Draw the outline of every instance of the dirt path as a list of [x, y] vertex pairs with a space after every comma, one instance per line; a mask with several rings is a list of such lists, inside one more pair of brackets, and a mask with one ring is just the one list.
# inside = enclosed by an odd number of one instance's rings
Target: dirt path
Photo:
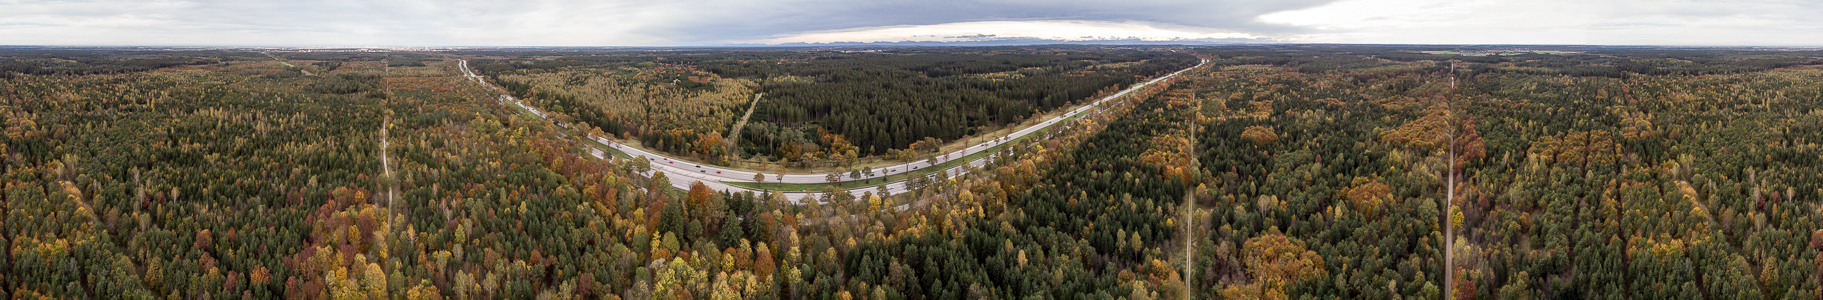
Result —
[[758, 93], [751, 102], [749, 107], [741, 119], [733, 126], [724, 142], [726, 147], [731, 151], [728, 153], [736, 153], [732, 151], [738, 148], [738, 141], [740, 133], [749, 119], [754, 110], [757, 106], [757, 104], [763, 95], [763, 93]]
[[[395, 173], [391, 170], [389, 134], [391, 111], [386, 109], [386, 113], [381, 122], [379, 155], [381, 160], [384, 175], [387, 180], [385, 188], [387, 199], [386, 207], [388, 214], [387, 219], [382, 223], [389, 238], [396, 239], [400, 238], [398, 231], [402, 228], [394, 226], [395, 221], [409, 224], [408, 220], [410, 216], [407, 210], [397, 208], [396, 196], [398, 189], [398, 181]], [[381, 104], [391, 104], [394, 99], [392, 89], [388, 85], [383, 91], [387, 97]], [[385, 68], [384, 77], [390, 77], [390, 66]], [[387, 266], [394, 269], [399, 266]], [[388, 244], [391, 241], [380, 241]], [[396, 252], [399, 249], [388, 249]]]
[[1195, 209], [1193, 192], [1186, 192], [1183, 217], [1184, 216], [1183, 226], [1184, 230], [1185, 249], [1184, 278], [1184, 294], [1188, 300], [1193, 294], [1192, 286], [1193, 282], [1192, 272], [1195, 258], [1193, 253], [1195, 237], [1194, 224], [1195, 219], [1194, 215]]
[[[1453, 239], [1454, 235], [1452, 219], [1454, 192], [1453, 193], [1454, 179], [1453, 174], [1450, 175], [1447, 189], [1446, 208], [1443, 222], [1446, 226], [1445, 231], [1444, 250], [1444, 265], [1445, 271], [1444, 282], [1445, 290], [1444, 294], [1445, 300], [1453, 299], [1454, 290], [1453, 279]], [[1452, 163], [1451, 170], [1453, 170], [1453, 158], [1450, 163]]]
[[[404, 213], [396, 207], [396, 202], [397, 180], [395, 174], [391, 171], [390, 167], [388, 131], [386, 127], [387, 122], [383, 122], [380, 134], [380, 145], [379, 154], [382, 164], [384, 175], [388, 180], [385, 187], [387, 200], [386, 207], [390, 214], [403, 215]], [[388, 234], [394, 233], [392, 223], [391, 216], [385, 224]]]
[[265, 52], [260, 52], [288, 67], [299, 68], [301, 73], [307, 76], [314, 76], [314, 74], [309, 71], [291, 64], [281, 58]]
[[[388, 149], [389, 145], [387, 130], [383, 124], [381, 132], [381, 142], [380, 155], [384, 172], [386, 177], [393, 180], [397, 180], [390, 168]], [[390, 181], [387, 188], [388, 203], [388, 207], [390, 210], [393, 206], [395, 197], [394, 196], [394, 185]]]
[[1444, 266], [1445, 270], [1444, 283], [1444, 300], [1452, 300], [1455, 293], [1453, 279], [1453, 243], [1455, 234], [1453, 227], [1454, 199], [1456, 195], [1453, 188], [1456, 184], [1456, 174], [1454, 165], [1455, 157], [1455, 147], [1454, 134], [1452, 133], [1449, 141], [1451, 146], [1448, 159], [1449, 163], [1447, 171], [1446, 196], [1446, 202], [1443, 222], [1446, 226], [1444, 233]]
[[1693, 207], [1699, 210], [1712, 227], [1719, 226], [1713, 218], [1709, 210], [1703, 202], [1698, 200], [1700, 196], [1689, 182], [1680, 180], [1676, 182], [1680, 193], [1684, 194]]
[[[1183, 279], [1185, 299], [1191, 299], [1193, 292], [1192, 288], [1194, 281], [1192, 275], [1195, 256], [1193, 251], [1196, 238], [1195, 219], [1196, 205], [1195, 188], [1191, 188], [1185, 192], [1183, 208], [1183, 237], [1185, 241], [1185, 258]], [[1202, 119], [1202, 101], [1198, 100], [1195, 104], [1189, 128], [1189, 136], [1194, 140], [1201, 125], [1197, 121]], [[1190, 143], [1191, 166], [1201, 166], [1200, 158], [1202, 154], [1197, 143]]]

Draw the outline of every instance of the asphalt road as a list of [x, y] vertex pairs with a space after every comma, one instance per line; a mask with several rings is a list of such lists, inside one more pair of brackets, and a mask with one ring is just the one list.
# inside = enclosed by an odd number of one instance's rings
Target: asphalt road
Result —
[[[764, 191], [726, 184], [723, 182], [753, 182], [754, 171], [731, 169], [679, 160], [639, 148], [622, 144], [600, 137], [590, 137], [596, 141], [635, 157], [643, 157], [651, 162], [653, 172], [665, 172], [673, 186], [688, 190], [694, 182], [700, 181], [710, 188], [721, 191]], [[1070, 111], [1065, 114], [1025, 128], [1004, 137], [980, 143], [940, 156], [955, 159], [985, 151], [1009, 141], [1037, 133], [1084, 113], [1099, 112], [1105, 109], [1104, 103], [1160, 81], [1173, 77], [1183, 72], [1206, 64], [1208, 60], [1204, 60], [1198, 65], [1145, 82]], [[842, 173], [842, 182], [888, 177], [899, 181], [887, 184], [889, 192], [896, 194], [908, 191], [902, 173], [909, 171], [921, 170], [947, 161], [920, 160], [912, 162], [876, 168], [874, 176], [850, 177]], [[827, 180], [826, 173], [787, 173], [781, 181], [776, 173], [765, 173], [766, 182], [773, 183], [819, 184], [832, 182]], [[549, 119], [545, 113], [503, 93], [498, 100], [519, 107], [540, 117]], [[967, 172], [965, 166], [983, 166], [995, 156], [989, 155], [945, 171], [953, 177]], [[492, 88], [484, 79], [474, 74], [467, 65], [465, 59], [458, 63], [464, 76], [485, 86]], [[858, 196], [878, 190], [875, 186], [849, 189], [850, 194]], [[814, 196], [821, 193], [786, 193], [794, 203], [806, 196]], [[607, 153], [598, 149], [591, 152], [598, 158], [608, 158]], [[567, 128], [567, 124], [558, 124]], [[1071, 124], [1064, 124], [1066, 129]]]

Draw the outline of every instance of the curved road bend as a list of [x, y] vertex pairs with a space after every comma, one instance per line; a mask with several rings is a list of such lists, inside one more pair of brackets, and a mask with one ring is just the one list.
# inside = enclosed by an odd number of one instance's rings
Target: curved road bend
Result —
[[[753, 171], [724, 168], [679, 160], [643, 149], [622, 144], [600, 137], [589, 137], [597, 141], [635, 157], [643, 156], [652, 161], [653, 171], [663, 171], [671, 180], [673, 186], [686, 190], [697, 180], [711, 188], [720, 191], [765, 191], [730, 185], [722, 182], [753, 182]], [[1197, 65], [1139, 84], [1070, 111], [1065, 114], [1017, 131], [1005, 137], [981, 143], [949, 153], [945, 157], [960, 158], [987, 150], [1006, 142], [1040, 132], [1066, 120], [1086, 112], [1100, 112], [1104, 103], [1128, 94], [1139, 89], [1207, 64], [1206, 58]], [[860, 178], [849, 178], [845, 175], [843, 182], [879, 178], [900, 175], [909, 170], [920, 170], [946, 161], [917, 160], [913, 162], [880, 167], [874, 176], [864, 176]], [[783, 180], [777, 180], [777, 173], [764, 173], [771, 183], [823, 184], [828, 182], [825, 173], [813, 173], [785, 174]], [[526, 105], [504, 92], [497, 100], [511, 104], [548, 120], [548, 116], [544, 112]], [[991, 160], [992, 156], [980, 158], [947, 170], [952, 177], [967, 172], [965, 166], [982, 166]], [[498, 89], [471, 71], [465, 60], [460, 60], [459, 66], [465, 77], [486, 87]], [[889, 192], [896, 194], [908, 191], [904, 180], [887, 184]], [[877, 190], [875, 186], [849, 189], [850, 194], [858, 196]], [[821, 193], [788, 193], [794, 204], [798, 199], [808, 196], [820, 195]], [[605, 152], [598, 149], [590, 152], [598, 158], [609, 158]]]

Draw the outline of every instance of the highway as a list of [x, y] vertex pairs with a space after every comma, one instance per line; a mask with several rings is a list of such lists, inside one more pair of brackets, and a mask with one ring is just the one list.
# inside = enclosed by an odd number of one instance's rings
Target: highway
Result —
[[[587, 137], [634, 157], [644, 157], [651, 162], [653, 172], [663, 171], [675, 187], [688, 190], [695, 181], [701, 181], [710, 188], [721, 191], [764, 191], [726, 184], [723, 182], [754, 182], [754, 171], [731, 169], [679, 160], [636, 147], [618, 143], [602, 137]], [[1084, 113], [1093, 112], [1097, 113], [1106, 109], [1103, 104], [1142, 88], [1207, 64], [1207, 59], [1195, 66], [1144, 82], [1070, 111], [1064, 114], [1027, 127], [1004, 137], [976, 144], [938, 157], [957, 159], [985, 151], [1001, 144], [1037, 133]], [[900, 175], [908, 171], [921, 170], [947, 161], [918, 160], [912, 162], [876, 168], [873, 176], [851, 177], [841, 173], [841, 182], [864, 180]], [[548, 120], [544, 112], [524, 104], [498, 88], [491, 85], [470, 70], [466, 60], [460, 60], [459, 66], [465, 77], [487, 87], [502, 92], [497, 100], [518, 107]], [[767, 183], [820, 184], [829, 183], [826, 173], [786, 173], [781, 180], [776, 173], [764, 173]], [[969, 166], [982, 166], [998, 155], [987, 155], [965, 164], [960, 164], [946, 171], [953, 177], [965, 173]], [[887, 184], [889, 192], [896, 194], [908, 191], [902, 176], [893, 178], [901, 180]], [[878, 190], [873, 186], [848, 190], [852, 194], [858, 196]], [[795, 203], [800, 199], [821, 193], [785, 193]], [[610, 159], [605, 151], [597, 149], [590, 152], [598, 158]], [[568, 124], [557, 124], [567, 128]], [[1072, 124], [1062, 124], [1067, 128]]]

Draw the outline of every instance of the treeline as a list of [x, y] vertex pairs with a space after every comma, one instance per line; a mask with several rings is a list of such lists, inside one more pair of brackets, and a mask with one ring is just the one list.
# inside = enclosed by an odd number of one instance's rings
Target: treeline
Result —
[[[982, 129], [1003, 126], [1023, 120], [1044, 111], [1083, 101], [1105, 89], [1133, 84], [1141, 76], [1154, 76], [1194, 65], [1197, 59], [1187, 54], [1140, 52], [1105, 52], [1079, 51], [1066, 53], [949, 54], [931, 53], [903, 54], [874, 54], [779, 65], [771, 73], [808, 79], [799, 81], [769, 81], [762, 89], [769, 94], [754, 111], [753, 119], [805, 131], [820, 129], [846, 137], [866, 155], [885, 154], [929, 137], [951, 140], [979, 133]], [[745, 146], [746, 155], [781, 156], [780, 145], [756, 144]], [[775, 139], [771, 132], [751, 130], [742, 134], [763, 141]], [[1093, 67], [1127, 63], [1130, 67]]]
[[187, 55], [183, 52], [147, 51], [108, 51], [112, 53], [97, 53], [93, 51], [67, 50], [15, 50], [0, 52], [0, 76], [11, 79], [19, 74], [30, 75], [82, 75], [131, 73], [178, 66], [214, 64], [237, 58], [231, 57]]
[[[540, 59], [472, 60], [477, 71], [493, 77], [516, 96], [553, 104], [546, 107], [610, 133], [635, 135], [649, 146], [670, 152], [703, 155], [713, 161], [725, 156], [760, 157], [776, 161], [847, 161], [863, 156], [887, 154], [928, 138], [951, 140], [1015, 122], [1135, 82], [1138, 78], [1160, 75], [1196, 64], [1197, 59], [1187, 54], [1159, 51], [1108, 50], [1089, 47], [999, 47], [991, 48], [915, 48], [865, 52], [755, 50], [751, 51], [715, 51], [693, 50], [589, 53], [554, 56], [565, 52], [502, 52]], [[721, 111], [744, 112], [746, 102], [727, 101], [712, 105], [693, 104], [690, 94], [723, 93], [717, 80], [740, 78], [758, 81], [757, 92], [767, 93], [731, 150], [705, 146], [710, 135], [726, 135], [736, 117]], [[647, 116], [650, 105], [684, 112]], [[858, 153], [848, 154], [826, 140], [854, 146]], [[723, 120], [714, 121], [688, 116], [699, 110]], [[833, 134], [841, 139], [824, 139], [823, 134]], [[662, 98], [647, 104], [653, 94]]]
[[[1823, 64], [1815, 51], [1770, 51], [1751, 49], [1671, 49], [1624, 47], [1535, 48], [1502, 46], [1459, 46], [1451, 47], [1348, 45], [1302, 45], [1298, 46], [1259, 46], [1222, 48], [1225, 65], [1261, 64], [1293, 67], [1304, 73], [1340, 72], [1344, 73], [1381, 72], [1396, 70], [1432, 73], [1450, 68], [1447, 62], [1455, 61], [1457, 74], [1478, 74], [1487, 73], [1626, 78], [1635, 75], [1700, 75], [1754, 72], [1793, 66]], [[1387, 68], [1402, 65], [1410, 67]]]

